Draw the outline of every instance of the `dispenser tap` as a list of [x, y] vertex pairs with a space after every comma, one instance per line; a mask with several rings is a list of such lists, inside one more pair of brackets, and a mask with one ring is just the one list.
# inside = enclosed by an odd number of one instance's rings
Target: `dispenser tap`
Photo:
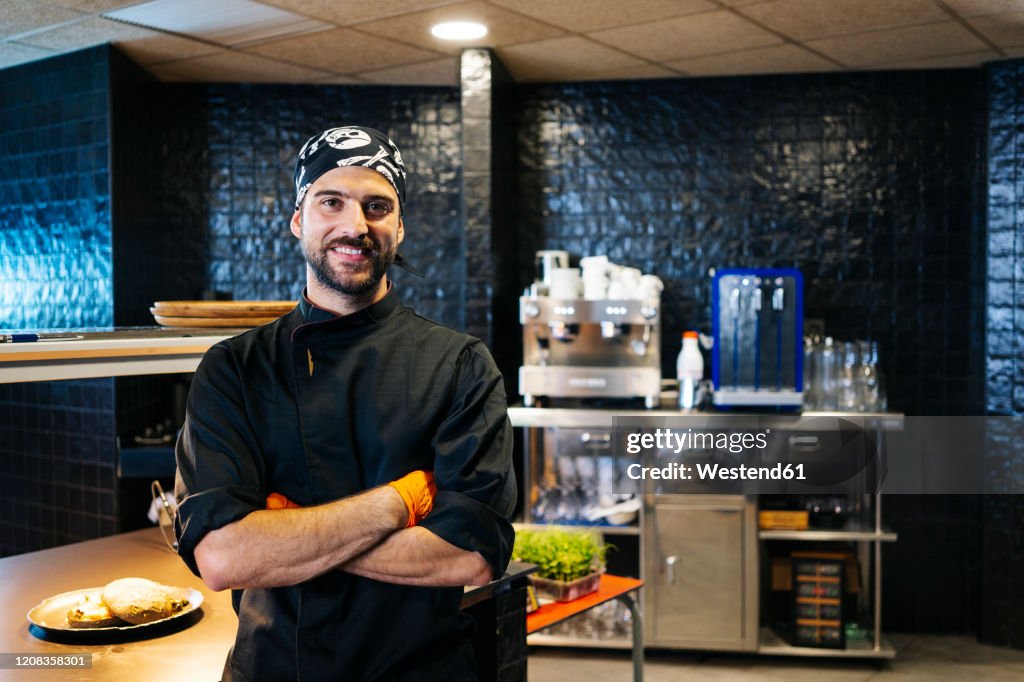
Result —
[[784, 283], [781, 277], [775, 280], [775, 287], [772, 294], [772, 308], [776, 311], [782, 311], [784, 308], [784, 300], [785, 294]]

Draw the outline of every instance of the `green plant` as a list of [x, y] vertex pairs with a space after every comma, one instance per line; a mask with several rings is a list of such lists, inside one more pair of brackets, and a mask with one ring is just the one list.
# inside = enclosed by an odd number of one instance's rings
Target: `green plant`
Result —
[[597, 533], [586, 531], [569, 531], [557, 529], [535, 531], [523, 530], [517, 532], [512, 556], [518, 560], [538, 565], [538, 577], [554, 580], [571, 581], [603, 569], [607, 551], [615, 547], [606, 544]]

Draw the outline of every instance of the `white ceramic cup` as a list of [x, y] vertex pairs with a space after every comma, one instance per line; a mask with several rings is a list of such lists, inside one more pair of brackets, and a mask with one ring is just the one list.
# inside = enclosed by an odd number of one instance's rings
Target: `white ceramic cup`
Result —
[[579, 269], [575, 268], [554, 268], [551, 272], [551, 281], [549, 293], [550, 297], [561, 299], [575, 299], [579, 298], [581, 287], [581, 277]]
[[659, 298], [664, 288], [663, 282], [655, 275], [646, 274], [641, 277], [640, 285], [641, 299], [655, 299]]
[[603, 300], [607, 295], [609, 281], [607, 277], [604, 273], [592, 274], [585, 272], [582, 280], [583, 284], [583, 298], [589, 300]]

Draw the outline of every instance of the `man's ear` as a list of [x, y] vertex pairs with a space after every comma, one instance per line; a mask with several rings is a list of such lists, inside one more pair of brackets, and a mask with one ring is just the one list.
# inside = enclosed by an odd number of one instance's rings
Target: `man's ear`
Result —
[[301, 239], [302, 232], [301, 219], [301, 209], [296, 209], [290, 221], [290, 229], [295, 237]]
[[402, 218], [400, 215], [399, 220], [399, 224], [398, 228], [396, 246], [402, 243], [404, 239], [404, 223]]

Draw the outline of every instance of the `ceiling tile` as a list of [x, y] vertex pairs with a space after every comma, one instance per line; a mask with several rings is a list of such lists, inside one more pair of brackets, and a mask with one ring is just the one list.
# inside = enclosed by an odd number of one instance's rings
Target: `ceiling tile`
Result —
[[944, 0], [945, 4], [958, 14], [964, 17], [972, 17], [993, 14], [1008, 13], [1020, 11], [1022, 7], [1022, 0]]
[[147, 35], [135, 38], [115, 40], [114, 44], [137, 63], [143, 66], [190, 58], [218, 52], [220, 48], [210, 44], [188, 39], [184, 37], [152, 31], [147, 31]]
[[147, 29], [97, 17], [92, 17], [85, 20], [63, 25], [52, 30], [35, 33], [25, 38], [21, 42], [39, 47], [60, 51], [69, 51], [120, 40], [130, 40], [154, 35], [156, 32]]
[[331, 24], [299, 15], [251, 0], [151, 0], [106, 13], [104, 17], [155, 30], [187, 36], [225, 46], [236, 47], [264, 42], [288, 36], [296, 36], [334, 28]]
[[682, 74], [662, 66], [646, 63], [640, 66], [609, 70], [596, 73], [579, 75], [579, 80], [633, 80], [680, 77]]
[[770, 47], [748, 50], [692, 59], [669, 61], [667, 66], [690, 75], [705, 76], [750, 74], [789, 73], [824, 71], [836, 68], [833, 63], [797, 45], [786, 44]]
[[354, 73], [371, 69], [381, 69], [398, 65], [437, 59], [440, 55], [434, 52], [391, 41], [349, 29], [339, 28], [324, 32], [257, 45], [246, 49], [248, 51], [296, 63], [340, 73]]
[[998, 56], [993, 50], [987, 50], [956, 55], [943, 56], [884, 65], [878, 68], [895, 69], [917, 69], [950, 68], [979, 67], [986, 62], [996, 60]]
[[46, 0], [48, 4], [55, 5], [87, 13], [94, 14], [103, 12], [138, 3], [140, 0]]
[[515, 11], [574, 32], [585, 32], [662, 19], [715, 9], [716, 5], [709, 0], [631, 0], [628, 4], [620, 0], [562, 0], [555, 2], [548, 0], [489, 0], [494, 4], [501, 5]]
[[35, 47], [9, 42], [0, 42], [0, 68], [5, 68], [53, 56], [55, 53], [51, 51]]
[[886, 1], [868, 0], [779, 0], [747, 7], [741, 10], [743, 14], [785, 35], [800, 40], [808, 40], [838, 35], [949, 20], [949, 16], [930, 0], [910, 0]]
[[588, 34], [592, 38], [644, 58], [661, 62], [782, 43], [781, 39], [730, 11], [716, 11]]
[[[497, 6], [477, 1], [462, 3], [396, 17], [391, 19], [360, 24], [358, 29], [369, 33], [452, 55], [458, 54], [464, 47], [479, 46], [490, 46], [494, 47], [534, 41], [564, 35], [564, 31]], [[479, 21], [489, 27], [489, 34], [477, 40], [458, 42], [440, 40], [431, 35], [430, 29], [434, 24], [444, 21], [468, 21]]]
[[330, 74], [321, 71], [283, 63], [249, 54], [225, 49], [211, 55], [150, 66], [147, 70], [162, 80], [183, 80], [203, 82], [245, 82], [298, 83], [307, 82], [315, 78], [321, 78]]
[[1024, 46], [1024, 11], [1012, 13], [992, 15], [970, 19], [969, 24], [1000, 48], [1004, 48]]
[[622, 68], [643, 66], [645, 62], [637, 58], [609, 48], [579, 36], [569, 36], [500, 48], [496, 50], [505, 65], [516, 80], [531, 81], [569, 80], [583, 74]]
[[374, 2], [340, 2], [336, 0], [259, 0], [264, 4], [274, 6], [307, 16], [331, 22], [342, 26], [400, 15], [446, 5], [454, 4], [465, 0], [374, 0]]
[[82, 19], [86, 16], [81, 13], [66, 9], [24, 0], [4, 0], [0, 5], [0, 37], [14, 36], [54, 24]]
[[458, 86], [458, 59], [453, 57], [446, 57], [442, 59], [399, 67], [371, 71], [358, 74], [360, 78], [377, 83], [417, 85], [435, 85]]
[[836, 37], [806, 42], [807, 46], [849, 67], [868, 67], [984, 50], [987, 46], [959, 23], [950, 21], [941, 23]]

